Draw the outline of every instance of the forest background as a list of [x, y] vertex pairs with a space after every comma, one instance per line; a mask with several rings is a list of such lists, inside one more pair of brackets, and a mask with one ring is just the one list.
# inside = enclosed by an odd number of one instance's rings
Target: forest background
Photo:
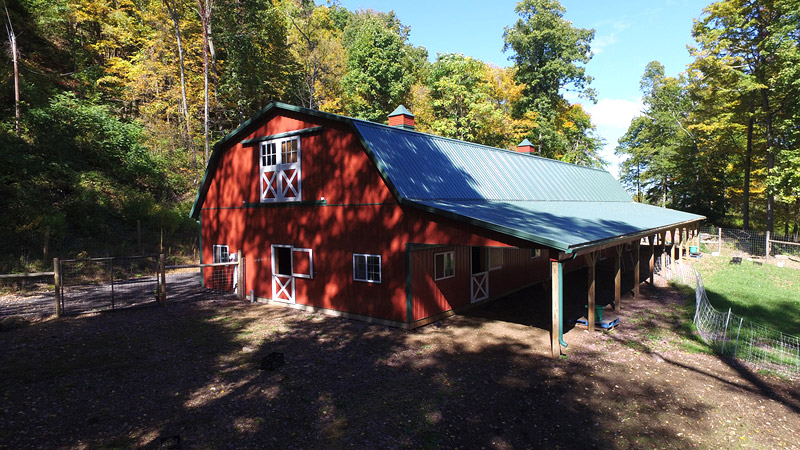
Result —
[[[594, 167], [605, 167], [599, 152], [604, 144], [581, 102], [596, 101], [585, 66], [591, 59], [594, 30], [574, 27], [557, 0], [524, 0], [517, 5], [518, 20], [501, 30], [512, 66], [498, 67], [457, 52], [432, 56], [408, 41], [410, 29], [391, 12], [347, 9], [338, 4], [291, 0], [5, 0], [5, 46], [0, 61], [0, 272], [47, 266], [49, 258], [158, 251], [187, 254], [197, 253], [197, 224], [187, 216], [214, 142], [273, 100], [379, 122], [400, 103], [413, 110], [420, 131], [511, 149], [528, 138], [541, 156]], [[693, 25], [692, 63], [677, 77], [668, 77], [659, 61], [650, 62], [640, 80], [644, 108], [620, 140], [616, 152], [625, 158], [618, 173], [635, 200], [703, 214], [715, 225], [763, 229], [797, 235], [800, 216], [800, 0], [728, 0], [711, 3]]]

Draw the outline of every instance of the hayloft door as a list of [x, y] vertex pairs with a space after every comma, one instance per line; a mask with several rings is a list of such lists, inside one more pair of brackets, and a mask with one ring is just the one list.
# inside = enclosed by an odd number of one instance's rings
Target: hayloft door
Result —
[[272, 269], [272, 299], [283, 302], [291, 303], [295, 303], [295, 278], [292, 273], [293, 262], [292, 261], [292, 245], [271, 245]]
[[476, 302], [488, 298], [489, 294], [488, 249], [481, 247], [471, 247], [471, 269], [470, 284], [471, 302]]
[[264, 142], [260, 143], [260, 170], [261, 202], [285, 202], [302, 200], [300, 144], [300, 138], [293, 138]]

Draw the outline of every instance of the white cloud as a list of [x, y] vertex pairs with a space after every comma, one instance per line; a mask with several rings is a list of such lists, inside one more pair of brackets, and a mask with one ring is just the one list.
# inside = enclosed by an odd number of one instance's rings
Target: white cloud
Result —
[[618, 167], [622, 159], [614, 153], [618, 140], [627, 130], [632, 119], [641, 113], [643, 106], [641, 99], [633, 100], [603, 98], [597, 104], [585, 106], [587, 110], [591, 115], [593, 124], [597, 125], [597, 133], [605, 139], [605, 145], [599, 154], [610, 164], [607, 168], [612, 175], [618, 178]]
[[598, 103], [593, 105], [587, 105], [587, 109], [592, 117], [592, 122], [600, 128], [610, 128], [623, 131], [627, 129], [631, 121], [635, 116], [640, 115], [643, 105], [640, 98], [635, 101], [620, 99], [611, 99], [605, 98], [598, 101]]
[[[620, 21], [603, 21], [595, 24], [595, 28], [598, 30], [596, 35], [591, 44], [592, 51], [596, 55], [601, 53], [608, 47], [620, 41], [618, 35], [629, 27], [628, 23]], [[607, 31], [610, 27], [611, 31]]]
[[605, 48], [619, 41], [615, 33], [605, 35], [597, 36], [593, 41], [591, 45], [592, 51], [594, 54], [598, 54], [602, 53]]

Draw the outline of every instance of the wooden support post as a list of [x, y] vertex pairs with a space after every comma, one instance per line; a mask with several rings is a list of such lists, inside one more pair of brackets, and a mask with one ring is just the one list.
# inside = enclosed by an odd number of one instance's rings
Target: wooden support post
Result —
[[661, 251], [660, 259], [661, 263], [662, 276], [666, 275], [665, 274], [666, 262], [666, 232], [662, 232], [659, 237], [660, 241]]
[[765, 248], [765, 262], [768, 262], [769, 260], [770, 253], [771, 249], [770, 238], [770, 231], [766, 231]]
[[685, 240], [683, 235], [684, 229], [682, 228], [678, 228], [677, 231], [677, 237], [678, 235], [677, 241], [678, 245], [677, 250], [677, 256], [676, 258], [678, 262], [680, 262], [682, 258], [683, 249], [685, 244]]
[[633, 243], [633, 249], [635, 261], [634, 266], [634, 288], [633, 293], [635, 298], [638, 298], [640, 293], [640, 255], [641, 239], [638, 240]]
[[721, 256], [722, 237], [722, 229], [720, 228], [718, 228], [718, 255]]
[[614, 260], [615, 273], [614, 288], [614, 309], [618, 311], [621, 307], [621, 266], [622, 254], [624, 249], [624, 245], [620, 245], [615, 248], [616, 250], [616, 256]]
[[657, 238], [657, 235], [652, 235], [654, 236], [649, 237], [650, 249], [649, 267], [650, 281], [651, 286], [654, 281], [654, 264], [655, 246], [655, 242]]
[[158, 270], [160, 275], [159, 296], [159, 300], [163, 306], [165, 305], [167, 296], [166, 288], [165, 269], [165, 256], [162, 252], [159, 257], [159, 266]]
[[560, 303], [560, 294], [561, 284], [559, 278], [559, 266], [561, 263], [557, 260], [551, 259], [550, 263], [551, 267], [551, 290], [552, 294], [551, 298], [552, 308], [552, 319], [551, 342], [551, 353], [553, 358], [558, 358], [560, 355], [559, 328], [561, 318]]
[[695, 229], [697, 240], [697, 246], [698, 252], [700, 252], [701, 246], [701, 234], [699, 226], [699, 224], [697, 224]]
[[675, 234], [676, 229], [671, 229], [673, 230], [670, 230], [670, 269], [674, 268], [675, 256], [676, 232]]
[[55, 301], [55, 313], [56, 317], [61, 317], [63, 313], [62, 309], [61, 286], [61, 271], [59, 258], [54, 258], [53, 263], [54, 271]]
[[244, 269], [245, 265], [244, 262], [244, 258], [241, 250], [239, 250], [237, 254], [238, 260], [237, 280], [238, 296], [240, 300], [245, 300], [245, 292], [246, 292], [244, 284]]
[[587, 314], [588, 328], [589, 332], [595, 332], [595, 312], [596, 270], [597, 252], [590, 252], [585, 255], [588, 269], [588, 301]]

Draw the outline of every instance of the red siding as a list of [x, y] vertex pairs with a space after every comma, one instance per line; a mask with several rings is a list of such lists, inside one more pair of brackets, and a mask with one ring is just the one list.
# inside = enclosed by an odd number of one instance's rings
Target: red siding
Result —
[[[232, 145], [221, 157], [201, 213], [204, 262], [211, 262], [213, 244], [228, 244], [232, 253], [241, 249], [246, 259], [246, 292], [253, 290], [258, 297], [272, 298], [271, 244], [282, 244], [314, 250], [314, 279], [295, 278], [296, 303], [398, 321], [406, 321], [406, 243], [467, 246], [517, 246], [526, 244], [515, 239], [398, 204], [361, 146], [360, 141], [346, 124], [308, 117], [294, 112], [268, 118], [240, 136], [241, 140], [319, 126], [324, 128], [316, 133], [301, 136], [302, 192], [304, 202], [325, 198], [327, 205], [279, 205], [268, 207], [244, 207], [243, 203], [259, 203], [258, 146]], [[420, 275], [419, 287], [426, 286], [435, 293], [427, 295], [414, 305], [414, 319], [422, 318], [469, 302], [469, 247], [459, 247], [456, 278], [432, 284]], [[527, 263], [515, 263], [490, 275], [490, 295], [495, 297], [500, 286], [508, 285], [509, 290], [530, 282], [532, 270]], [[352, 253], [380, 254], [382, 258], [382, 283], [353, 282]]]
[[[418, 320], [469, 304], [471, 300], [471, 247], [464, 246], [440, 247], [414, 251], [412, 258], [412, 266], [413, 320]], [[530, 249], [504, 248], [504, 260], [502, 268], [489, 271], [489, 298], [495, 298], [522, 287], [548, 278], [548, 260], [545, 256], [530, 258]], [[435, 281], [434, 262], [435, 254], [453, 250], [455, 254], [455, 277]]]

